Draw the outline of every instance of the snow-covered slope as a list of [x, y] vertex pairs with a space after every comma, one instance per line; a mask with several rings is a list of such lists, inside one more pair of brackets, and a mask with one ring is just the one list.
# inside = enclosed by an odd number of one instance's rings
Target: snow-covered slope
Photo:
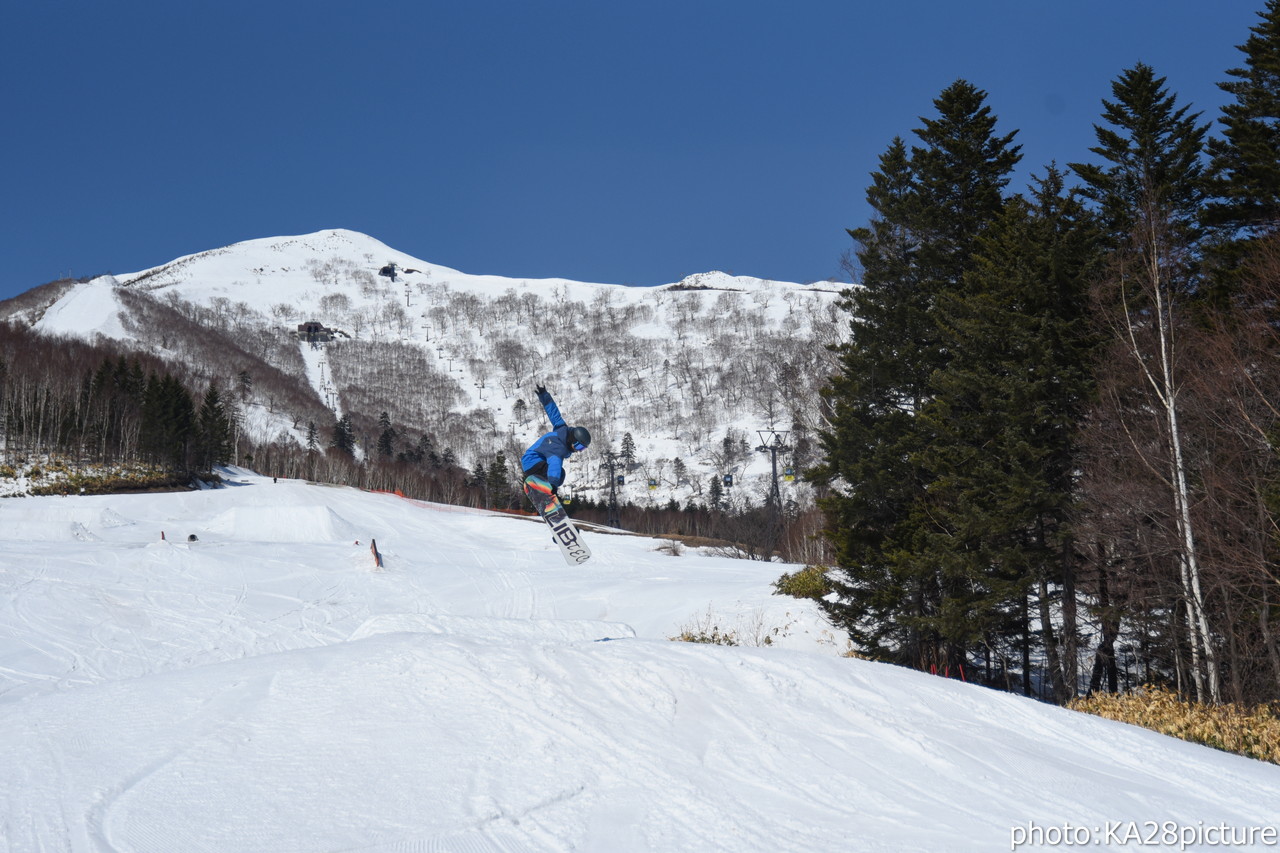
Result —
[[[1009, 849], [1019, 830], [1079, 827], [1093, 849], [1165, 821], [1187, 829], [1271, 826], [1280, 797], [1280, 769], [1035, 702], [906, 670], [839, 657], [840, 645], [808, 603], [769, 595], [780, 566], [719, 558], [691, 550], [673, 558], [644, 538], [588, 533], [596, 557], [584, 567], [567, 568], [541, 522], [421, 504], [387, 496], [234, 473], [229, 488], [184, 494], [20, 499], [0, 502], [0, 847], [4, 851], [506, 851], [968, 851]], [[732, 647], [669, 642], [679, 629], [713, 624], [752, 645]], [[370, 537], [386, 557], [383, 571], [373, 569]]]
[[122, 307], [115, 292], [119, 283], [113, 276], [101, 276], [88, 282], [75, 285], [68, 293], [50, 307], [32, 327], [36, 330], [47, 334], [73, 336], [89, 339], [97, 335], [119, 340], [129, 340], [131, 336], [120, 321]]

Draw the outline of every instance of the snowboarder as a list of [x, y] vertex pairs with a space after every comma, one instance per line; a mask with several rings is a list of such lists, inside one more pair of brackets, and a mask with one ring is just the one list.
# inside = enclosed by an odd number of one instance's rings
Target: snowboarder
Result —
[[521, 459], [524, 482], [527, 492], [530, 477], [540, 478], [550, 485], [552, 495], [558, 494], [558, 489], [565, 479], [564, 462], [572, 453], [584, 451], [591, 444], [591, 435], [587, 428], [582, 426], [569, 427], [564, 420], [554, 400], [542, 384], [536, 386], [537, 395], [553, 426], [553, 430], [542, 436], [527, 449]]
[[551, 421], [554, 430], [542, 436], [527, 449], [521, 459], [524, 481], [524, 490], [537, 512], [552, 529], [553, 537], [568, 565], [578, 565], [590, 559], [591, 551], [583, 541], [558, 497], [558, 489], [564, 480], [564, 462], [572, 453], [584, 451], [591, 442], [590, 432], [583, 426], [569, 427], [565, 422], [554, 400], [541, 384], [536, 389], [539, 400]]

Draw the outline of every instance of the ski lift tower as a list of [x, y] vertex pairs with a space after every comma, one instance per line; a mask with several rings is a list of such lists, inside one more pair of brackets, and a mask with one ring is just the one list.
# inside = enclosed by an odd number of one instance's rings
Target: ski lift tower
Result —
[[608, 506], [608, 525], [617, 529], [621, 529], [616, 490], [620, 478], [616, 475], [618, 458], [612, 449], [605, 453], [605, 463], [609, 471], [610, 483], [610, 488]]
[[778, 510], [781, 506], [781, 499], [778, 478], [778, 468], [777, 464], [778, 454], [791, 452], [793, 448], [787, 444], [788, 431], [767, 430], [756, 430], [761, 440], [761, 445], [756, 448], [757, 451], [771, 454], [772, 474], [769, 502]]

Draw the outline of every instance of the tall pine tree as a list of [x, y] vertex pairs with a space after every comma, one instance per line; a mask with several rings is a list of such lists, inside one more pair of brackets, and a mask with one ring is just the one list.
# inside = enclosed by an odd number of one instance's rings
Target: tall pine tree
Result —
[[348, 415], [344, 414], [336, 422], [332, 430], [332, 435], [330, 446], [348, 457], [353, 457], [356, 443], [355, 435]]
[[1170, 93], [1151, 67], [1141, 63], [1122, 73], [1112, 86], [1114, 101], [1103, 101], [1105, 126], [1095, 126], [1098, 143], [1091, 151], [1106, 162], [1099, 164], [1072, 164], [1108, 227], [1112, 263], [1103, 311], [1112, 330], [1111, 361], [1128, 366], [1128, 376], [1120, 372], [1108, 398], [1112, 404], [1095, 412], [1097, 418], [1111, 418], [1124, 432], [1159, 438], [1155, 444], [1134, 443], [1134, 450], [1146, 467], [1159, 472], [1157, 488], [1163, 490], [1171, 521], [1165, 534], [1170, 574], [1178, 579], [1192, 660], [1189, 669], [1199, 700], [1218, 702], [1221, 696], [1217, 654], [1203, 590], [1194, 505], [1195, 474], [1189, 439], [1182, 426], [1183, 373], [1182, 340], [1189, 321], [1185, 305], [1200, 292], [1202, 227], [1199, 220], [1206, 189], [1203, 149], [1208, 128]]
[[868, 227], [852, 231], [862, 281], [846, 293], [844, 305], [852, 314], [850, 341], [838, 348], [842, 367], [825, 392], [832, 409], [830, 428], [822, 437], [828, 461], [813, 474], [835, 487], [823, 505], [843, 576], [837, 584], [838, 599], [828, 610], [865, 651], [922, 668], [950, 666], [958, 650], [938, 631], [948, 583], [931, 561], [923, 531], [929, 525], [927, 495], [932, 478], [921, 457], [931, 440], [929, 426], [916, 416], [931, 395], [930, 377], [950, 359], [937, 321], [940, 296], [960, 288], [979, 240], [1004, 207], [1003, 191], [1020, 156], [1010, 134], [998, 135], [985, 93], [961, 79], [947, 88], [934, 102], [938, 114], [915, 132], [922, 144], [908, 150], [902, 139], [893, 140], [866, 195], [876, 214]]
[[491, 462], [484, 477], [485, 489], [490, 507], [499, 508], [505, 508], [513, 503], [513, 493], [505, 453], [499, 451]]
[[[1094, 125], [1098, 144], [1089, 150], [1107, 163], [1069, 164], [1083, 182], [1082, 193], [1095, 203], [1116, 249], [1141, 253], [1155, 251], [1155, 241], [1191, 247], [1202, 238], [1199, 218], [1206, 191], [1205, 169], [1202, 159], [1208, 125], [1200, 122], [1198, 113], [1189, 113], [1189, 107], [1177, 105], [1177, 97], [1166, 89], [1166, 78], [1157, 76], [1152, 67], [1141, 62], [1123, 72], [1112, 85], [1113, 101], [1103, 100], [1105, 125]], [[1184, 269], [1178, 280], [1185, 286], [1188, 272]]]
[[205, 395], [198, 415], [197, 424], [195, 450], [197, 467], [201, 471], [211, 471], [214, 466], [228, 462], [233, 454], [234, 423], [216, 383], [211, 383]]
[[1215, 199], [1205, 207], [1205, 222], [1221, 233], [1217, 259], [1229, 279], [1247, 248], [1257, 238], [1275, 232], [1280, 225], [1280, 0], [1269, 0], [1241, 50], [1245, 56], [1245, 66], [1226, 71], [1233, 79], [1218, 86], [1235, 98], [1221, 109], [1222, 137], [1208, 140], [1211, 179], [1210, 190]]
[[[1030, 201], [1014, 199], [986, 235], [961, 291], [944, 295], [939, 307], [944, 342], [953, 357], [932, 379], [933, 396], [920, 415], [934, 438], [921, 456], [933, 479], [928, 498], [930, 521], [924, 537], [951, 593], [943, 602], [937, 632], [956, 647], [998, 657], [996, 670], [1007, 673], [1016, 659], [1023, 670], [1022, 688], [1029, 693], [1030, 624], [1028, 601], [1032, 601], [1056, 696], [1062, 700], [1075, 691], [1075, 555], [1069, 526], [1078, 462], [1078, 425], [1092, 392], [1093, 331], [1088, 319], [1088, 284], [1099, 260], [1099, 234], [1079, 200], [1065, 193], [1062, 174], [1053, 168], [1035, 187]], [[1053, 614], [1061, 611], [1063, 627], [1055, 637]], [[1050, 588], [1063, 591], [1061, 602], [1050, 602]]]
[[397, 434], [391, 423], [388, 412], [383, 411], [380, 415], [378, 423], [380, 431], [376, 446], [379, 456], [389, 459], [395, 455], [394, 447]]

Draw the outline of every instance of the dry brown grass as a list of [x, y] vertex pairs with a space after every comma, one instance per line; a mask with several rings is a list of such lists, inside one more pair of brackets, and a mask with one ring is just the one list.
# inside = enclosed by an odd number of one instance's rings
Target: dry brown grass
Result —
[[1261, 705], [1250, 708], [1232, 704], [1212, 705], [1180, 700], [1175, 693], [1163, 688], [1149, 686], [1136, 693], [1126, 694], [1097, 694], [1092, 697], [1072, 700], [1068, 705], [1072, 709], [1139, 726], [1171, 736], [1241, 755], [1280, 765], [1280, 706]]

